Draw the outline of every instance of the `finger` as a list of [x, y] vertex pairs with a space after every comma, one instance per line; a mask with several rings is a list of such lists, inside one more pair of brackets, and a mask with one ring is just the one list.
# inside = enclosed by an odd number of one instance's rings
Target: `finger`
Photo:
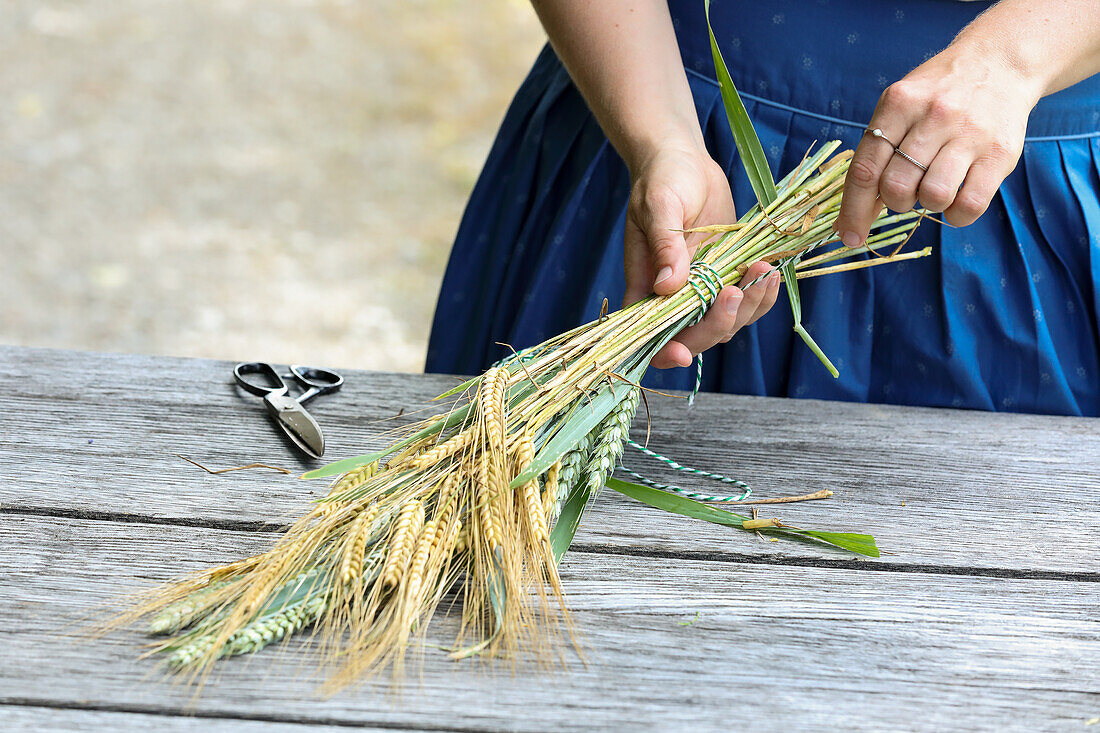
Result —
[[743, 283], [751, 283], [771, 272], [771, 276], [763, 278], [743, 291], [736, 287], [724, 287], [701, 321], [681, 332], [653, 358], [650, 364], [658, 369], [689, 366], [694, 356], [719, 343], [727, 343], [740, 328], [753, 322], [773, 306], [777, 299], [780, 276], [774, 267], [764, 262], [757, 262], [750, 266], [742, 278]]
[[768, 276], [767, 280], [757, 284], [764, 286], [764, 293], [755, 311], [748, 319], [745, 325], [751, 325], [768, 312], [775, 304], [777, 300], [779, 291], [779, 287], [782, 280], [781, 274], [777, 271]]
[[700, 322], [682, 331], [673, 340], [686, 347], [690, 355], [694, 356], [725, 340], [735, 331], [738, 314], [744, 295], [738, 287], [728, 286], [721, 290]]
[[632, 216], [628, 216], [626, 221], [624, 243], [624, 255], [625, 291], [623, 305], [625, 307], [650, 295], [655, 277], [644, 232], [639, 225], [635, 223]]
[[654, 357], [651, 361], [651, 366], [660, 369], [664, 369], [689, 366], [692, 362], [693, 357], [689, 349], [680, 342], [673, 340], [664, 346]]
[[[900, 212], [912, 209], [917, 202], [919, 188], [926, 171], [903, 156], [895, 152], [884, 170], [880, 180], [879, 191], [881, 201], [891, 210]], [[926, 166], [934, 159], [947, 141], [947, 137], [943, 127], [928, 131], [919, 125], [911, 130], [899, 144], [898, 149]]]
[[[849, 247], [858, 247], [864, 243], [879, 209], [878, 199], [881, 175], [893, 156], [893, 147], [887, 140], [865, 133], [858, 146], [847, 171], [841, 206], [835, 226], [843, 243]], [[869, 124], [869, 129], [881, 129], [890, 141], [896, 141], [903, 138], [909, 127], [909, 123], [901, 114], [885, 107], [884, 101], [880, 101], [879, 106]], [[888, 96], [884, 93], [883, 100]]]
[[973, 155], [965, 148], [957, 144], [949, 143], [942, 148], [929, 165], [929, 169], [921, 181], [918, 194], [920, 206], [933, 212], [943, 212], [952, 205], [963, 183], [965, 177], [973, 161]]
[[756, 262], [749, 267], [742, 279], [746, 286], [743, 292], [743, 298], [733, 330], [730, 335], [751, 322], [757, 311], [764, 302], [771, 284], [770, 278], [780, 275], [774, 267], [764, 262]]
[[682, 203], [676, 195], [667, 192], [659, 193], [647, 193], [643, 199], [641, 223], [655, 276], [651, 286], [652, 292], [662, 295], [671, 294], [686, 284], [689, 272], [689, 254], [686, 241], [682, 230], [686, 219]]
[[987, 208], [1001, 183], [1010, 171], [1004, 171], [992, 161], [980, 159], [972, 165], [966, 175], [962, 186], [951, 205], [943, 211], [944, 219], [953, 226], [966, 226], [974, 222]]
[[893, 154], [893, 149], [886, 141], [864, 134], [850, 163], [846, 174], [841, 206], [836, 223], [836, 228], [845, 247], [858, 247], [864, 243], [879, 206], [879, 183], [881, 175]]
[[699, 323], [683, 331], [675, 337], [675, 341], [685, 345], [691, 355], [695, 355], [718, 343], [727, 343], [739, 329], [751, 321], [758, 309], [761, 316], [767, 308], [760, 309], [769, 296], [769, 287], [772, 291], [771, 304], [775, 301], [774, 294], [777, 290], [777, 282], [769, 280], [766, 276], [776, 268], [760, 260], [750, 266], [740, 281], [749, 284], [763, 277], [760, 281], [748, 286], [745, 290], [735, 287], [725, 287]]

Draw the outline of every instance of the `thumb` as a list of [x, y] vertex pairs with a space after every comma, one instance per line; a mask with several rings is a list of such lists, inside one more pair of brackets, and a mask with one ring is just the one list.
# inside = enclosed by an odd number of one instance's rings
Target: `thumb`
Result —
[[672, 196], [649, 197], [643, 221], [643, 228], [654, 278], [652, 285], [653, 292], [662, 295], [671, 294], [686, 284], [689, 272], [690, 258], [683, 229], [686, 216], [678, 196]]
[[623, 305], [625, 307], [643, 299], [652, 293], [655, 274], [650, 257], [645, 233], [632, 217], [628, 215], [625, 225], [624, 252], [625, 291]]

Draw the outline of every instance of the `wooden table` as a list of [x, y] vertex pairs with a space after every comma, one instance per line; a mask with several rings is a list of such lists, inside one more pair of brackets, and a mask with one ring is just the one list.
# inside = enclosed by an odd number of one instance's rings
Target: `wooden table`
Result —
[[[260, 403], [231, 385], [230, 363], [0, 347], [0, 380], [6, 393], [0, 417], [0, 721], [5, 727], [291, 730], [328, 726], [456, 730], [733, 729], [821, 729], [916, 730], [974, 729], [1083, 730], [1100, 710], [1100, 421], [703, 394], [690, 411], [681, 399], [652, 398], [652, 445], [691, 465], [737, 475], [766, 497], [832, 488], [831, 500], [767, 508], [788, 523], [815, 528], [873, 532], [885, 553], [876, 561], [789, 541], [769, 542], [753, 535], [668, 515], [605, 491], [562, 564], [564, 582], [588, 659], [553, 673], [480, 661], [450, 662], [438, 648], [422, 647], [399, 694], [382, 678], [327, 699], [318, 698], [316, 656], [299, 642], [224, 664], [199, 697], [138, 656], [141, 634], [125, 632], [85, 641], [81, 619], [124, 592], [264, 549], [324, 486], [261, 470], [210, 476], [173, 455], [179, 453], [216, 468], [258, 462], [305, 469], [264, 415]], [[316, 400], [309, 408], [324, 428], [333, 460], [383, 443], [380, 434], [455, 381], [447, 377], [350, 372], [343, 392]], [[640, 455], [627, 454], [627, 465], [664, 476]], [[702, 479], [681, 478], [683, 485], [710, 488]]]

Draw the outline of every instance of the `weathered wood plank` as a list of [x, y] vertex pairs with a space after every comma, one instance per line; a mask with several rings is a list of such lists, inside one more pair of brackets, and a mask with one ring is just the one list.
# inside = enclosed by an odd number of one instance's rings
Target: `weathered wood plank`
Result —
[[[175, 710], [152, 714], [90, 709], [5, 705], [0, 705], [0, 720], [8, 731], [55, 731], [88, 732], [148, 730], [190, 732], [199, 731], [206, 732], [233, 731], [237, 733], [262, 733], [266, 731], [277, 733], [308, 733], [312, 731], [334, 731], [344, 726], [321, 724], [309, 724], [291, 723], [273, 720], [273, 716], [257, 715], [254, 719], [224, 718], [209, 716], [181, 715]], [[365, 727], [359, 729], [374, 733], [385, 729]]]
[[[122, 633], [89, 642], [76, 639], [73, 625], [92, 607], [136, 586], [252, 552], [270, 542], [269, 534], [23, 516], [5, 521], [0, 571], [0, 591], [8, 611], [0, 617], [0, 703], [15, 699], [24, 704], [109, 703], [131, 710], [188, 711], [224, 717], [262, 712], [304, 722], [501, 730], [688, 729], [696, 730], [846, 728], [855, 730], [1064, 729], [1100, 714], [1100, 583], [790, 567], [652, 559], [581, 553], [566, 557], [564, 580], [590, 662], [553, 673], [474, 662], [452, 663], [438, 649], [423, 647], [423, 676], [412, 673], [400, 698], [394, 698], [385, 682], [374, 681], [325, 701], [316, 698], [316, 656], [298, 643], [226, 665], [195, 702], [189, 689], [161, 678], [149, 662], [135, 659], [141, 637]], [[430, 640], [447, 644], [448, 618], [434, 625]]]
[[[5, 444], [0, 467], [17, 482], [0, 488], [0, 501], [6, 506], [32, 506], [140, 513], [154, 516], [285, 522], [293, 520], [322, 485], [267, 471], [211, 476], [174, 456], [179, 453], [216, 468], [254, 462], [272, 464], [298, 472], [321, 465], [299, 456], [268, 418], [260, 400], [239, 390], [232, 382], [232, 363], [160, 357], [109, 355], [39, 349], [0, 347], [0, 378], [11, 383], [13, 392], [0, 417]], [[409, 390], [409, 375], [354, 372], [340, 392], [315, 399], [308, 406], [326, 433], [327, 455], [335, 458], [383, 447], [385, 431], [411, 418], [389, 421], [401, 410], [423, 410], [423, 401], [456, 384], [454, 378], [434, 377]], [[245, 506], [233, 502], [248, 494]]]
[[[1093, 531], [1100, 521], [1100, 422], [1094, 420], [729, 396], [707, 394], [689, 411], [680, 400], [653, 397], [651, 445], [690, 465], [730, 473], [758, 486], [757, 495], [778, 495], [830, 488], [837, 493], [830, 501], [763, 509], [797, 526], [873, 532], [887, 552], [881, 563], [1060, 572], [1096, 572], [1097, 551]], [[212, 477], [172, 456], [178, 452], [217, 467], [263, 462], [298, 469], [306, 467], [281, 440], [254, 398], [240, 395], [230, 383], [228, 362], [94, 354], [0, 347], [0, 377], [10, 389], [0, 426], [8, 450], [0, 452], [0, 502], [8, 509], [109, 512], [177, 519], [285, 523], [297, 517], [324, 486], [261, 470]], [[764, 558], [839, 557], [831, 551], [787, 543], [756, 542], [741, 533], [665, 515], [606, 492], [578, 536], [578, 543], [610, 543], [643, 551], [733, 553]], [[410, 411], [455, 382], [448, 377], [349, 372], [347, 386], [337, 395], [318, 399], [310, 407], [326, 430], [332, 459], [381, 446], [383, 429], [405, 420], [378, 422], [402, 409]], [[627, 464], [663, 476], [652, 462], [628, 451]], [[677, 473], [681, 485], [712, 491], [721, 486]], [[639, 441], [646, 434], [641, 417], [634, 432]]]

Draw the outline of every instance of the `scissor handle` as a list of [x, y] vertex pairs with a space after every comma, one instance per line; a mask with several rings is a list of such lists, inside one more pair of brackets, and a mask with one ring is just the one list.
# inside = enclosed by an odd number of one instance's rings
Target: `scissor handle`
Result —
[[301, 404], [315, 396], [336, 391], [343, 385], [344, 379], [340, 374], [327, 369], [297, 365], [291, 365], [290, 370], [294, 377], [309, 389], [297, 398]]
[[[250, 362], [248, 363], [240, 363], [235, 366], [233, 372], [237, 384], [247, 391], [258, 396], [265, 396], [271, 394], [285, 394], [288, 390], [288, 386], [281, 376], [270, 364], [263, 362]], [[260, 375], [269, 385], [257, 384], [246, 379], [246, 375]]]

